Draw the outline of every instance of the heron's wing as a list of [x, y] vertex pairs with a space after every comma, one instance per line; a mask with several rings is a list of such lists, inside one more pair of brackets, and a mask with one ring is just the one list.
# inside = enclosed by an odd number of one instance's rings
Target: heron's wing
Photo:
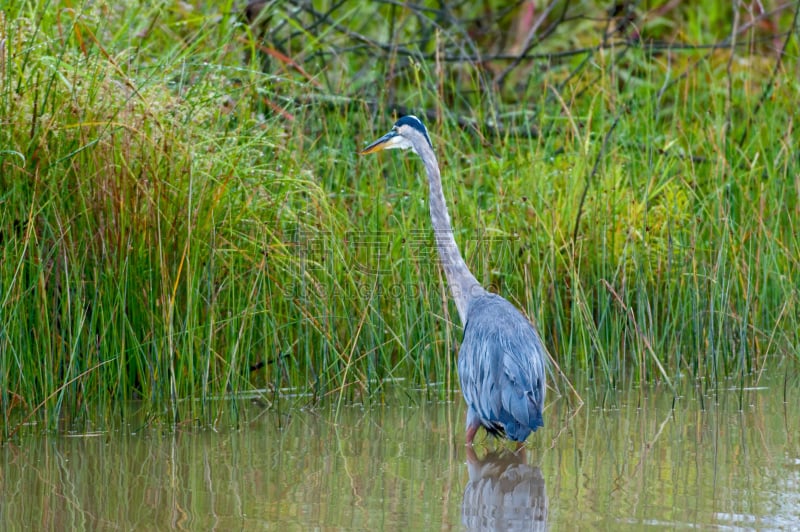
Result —
[[545, 372], [543, 362], [544, 349], [534, 329], [526, 319], [522, 318], [525, 322], [515, 323], [516, 334], [499, 339], [497, 357], [503, 360], [503, 372], [501, 378], [501, 403], [504, 410], [510, 413], [514, 420], [523, 426], [534, 430], [542, 425], [542, 413], [545, 389], [544, 377]]
[[491, 296], [471, 303], [470, 314], [459, 356], [459, 374], [462, 385], [462, 391], [469, 406], [475, 409], [483, 421], [501, 422], [509, 432], [515, 428], [534, 430], [542, 425], [541, 411], [544, 403], [544, 349], [534, 327], [511, 304], [498, 296]]

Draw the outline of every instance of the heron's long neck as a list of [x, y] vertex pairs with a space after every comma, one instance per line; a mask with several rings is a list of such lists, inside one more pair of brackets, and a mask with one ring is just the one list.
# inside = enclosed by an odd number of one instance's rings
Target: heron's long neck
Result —
[[461, 254], [455, 241], [449, 215], [444, 198], [440, 174], [436, 157], [432, 151], [425, 150], [420, 156], [423, 160], [428, 174], [430, 193], [430, 212], [437, 247], [441, 262], [452, 294], [455, 301], [462, 324], [466, 325], [467, 312], [470, 300], [481, 293], [483, 289], [468, 268]]

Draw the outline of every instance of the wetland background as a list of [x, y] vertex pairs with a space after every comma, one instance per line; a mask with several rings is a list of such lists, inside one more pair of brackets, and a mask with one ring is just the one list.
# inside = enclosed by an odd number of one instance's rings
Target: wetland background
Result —
[[[37, 1], [0, 3], [0, 529], [328, 527], [346, 529], [741, 527], [791, 530], [800, 520], [798, 361], [800, 350], [800, 155], [795, 127], [800, 90], [797, 2], [645, 2], [547, 1], [456, 3]], [[520, 456], [480, 436], [474, 456], [463, 444], [464, 409], [454, 368], [461, 330], [437, 261], [427, 210], [427, 189], [418, 160], [393, 154], [361, 159], [356, 152], [407, 112], [420, 116], [430, 129], [458, 242], [476, 278], [520, 307], [537, 326], [552, 358], [545, 422]]]
[[[2, 4], [0, 19], [0, 400], [3, 441], [25, 433], [103, 430], [126, 420], [132, 408], [152, 426], [230, 429], [249, 421], [253, 411], [225, 398], [251, 397], [266, 411], [282, 403], [319, 408], [386, 401], [386, 387], [406, 383], [415, 398], [445, 400], [457, 386], [455, 359], [461, 330], [436, 260], [427, 214], [427, 192], [417, 161], [391, 155], [361, 160], [355, 152], [407, 112], [425, 119], [437, 151], [457, 240], [478, 279], [519, 306], [536, 323], [553, 359], [549, 398], [580, 406], [587, 387], [594, 392], [655, 384], [672, 397], [688, 382], [706, 395], [721, 387], [752, 388], [766, 374], [792, 384], [799, 351], [800, 158], [795, 127], [798, 80], [797, 4], [776, 2], [708, 2], [700, 10], [683, 2], [484, 2], [453, 5], [342, 2], [206, 3], [22, 1]], [[796, 385], [786, 385], [782, 396], [797, 398]]]

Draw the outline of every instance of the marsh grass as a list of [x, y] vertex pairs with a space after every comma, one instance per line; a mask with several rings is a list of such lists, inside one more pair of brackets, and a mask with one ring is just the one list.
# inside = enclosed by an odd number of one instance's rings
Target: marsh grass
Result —
[[[440, 160], [457, 239], [477, 278], [521, 307], [538, 326], [558, 368], [550, 385], [568, 395], [569, 379], [588, 379], [599, 387], [694, 379], [712, 388], [725, 378], [751, 382], [767, 369], [796, 367], [800, 325], [798, 306], [800, 190], [795, 122], [796, 58], [785, 62], [768, 97], [758, 106], [776, 58], [756, 49], [731, 60], [729, 51], [658, 54], [639, 46], [619, 60], [619, 49], [597, 50], [586, 69], [577, 57], [530, 75], [513, 95], [482, 91], [484, 79], [474, 63], [452, 67], [393, 54], [380, 61], [336, 52], [335, 36], [305, 29], [283, 43], [292, 56], [278, 55], [224, 6], [217, 12], [98, 1], [69, 7], [22, 1], [0, 13], [0, 393], [5, 438], [27, 421], [62, 430], [117, 419], [131, 400], [145, 403], [153, 420], [209, 425], [240, 422], [235, 403], [218, 400], [244, 392], [258, 394], [268, 405], [288, 394], [300, 394], [310, 401], [380, 400], [383, 382], [399, 380], [444, 397], [458, 386], [454, 366], [461, 329], [433, 250], [422, 170], [416, 159], [391, 153], [375, 158], [357, 158], [355, 150], [392, 126], [391, 104], [436, 113], [428, 123]], [[458, 113], [508, 126], [497, 135], [456, 125]], [[362, 31], [354, 5], [336, 14], [335, 22]], [[403, 23], [397, 32], [414, 32], [412, 20], [378, 4]], [[430, 45], [445, 47], [460, 35], [443, 32]], [[686, 31], [703, 33], [691, 15], [685, 15]], [[795, 37], [786, 52], [797, 58]], [[324, 59], [319, 77], [308, 73]]]

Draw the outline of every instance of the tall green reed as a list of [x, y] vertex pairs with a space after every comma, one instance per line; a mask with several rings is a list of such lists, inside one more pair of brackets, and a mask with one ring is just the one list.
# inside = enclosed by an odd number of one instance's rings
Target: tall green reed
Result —
[[[558, 65], [519, 84], [520, 94], [493, 94], [476, 64], [451, 70], [420, 60], [392, 78], [399, 56], [388, 62], [341, 61], [324, 86], [286, 61], [263, 73], [253, 63], [264, 47], [228, 13], [180, 13], [122, 3], [109, 13], [105, 4], [51, 12], [32, 1], [1, 19], [5, 53], [0, 72], [0, 151], [0, 256], [0, 391], [5, 437], [30, 418], [50, 428], [79, 426], [120, 414], [130, 399], [147, 403], [154, 419], [205, 424], [238, 421], [235, 403], [218, 400], [247, 392], [268, 402], [294, 394], [304, 402], [378, 399], [387, 382], [399, 381], [442, 398], [458, 386], [453, 369], [461, 331], [437, 262], [429, 227], [424, 177], [419, 162], [406, 157], [357, 158], [356, 149], [388, 128], [394, 117], [386, 103], [397, 93], [406, 109], [434, 111], [427, 121], [442, 165], [445, 191], [461, 248], [479, 280], [517, 304], [537, 323], [556, 364], [568, 378], [589, 378], [602, 387], [691, 378], [713, 387], [730, 377], [752, 380], [764, 369], [797, 361], [798, 194], [791, 83], [782, 84], [749, 121], [761, 89], [749, 79], [764, 72], [755, 64], [729, 75], [720, 55], [677, 75], [690, 62], [658, 63], [642, 49], [621, 65], [613, 52], [594, 55], [594, 69], [566, 78], [575, 64]], [[295, 58], [311, 57], [330, 48], [324, 38], [292, 41]], [[455, 109], [471, 105], [478, 128], [459, 128]], [[551, 385], [566, 394], [569, 384], [555, 368]], [[496, 136], [484, 135], [480, 124], [503, 124]], [[727, 79], [733, 90], [723, 90], [714, 79]]]

